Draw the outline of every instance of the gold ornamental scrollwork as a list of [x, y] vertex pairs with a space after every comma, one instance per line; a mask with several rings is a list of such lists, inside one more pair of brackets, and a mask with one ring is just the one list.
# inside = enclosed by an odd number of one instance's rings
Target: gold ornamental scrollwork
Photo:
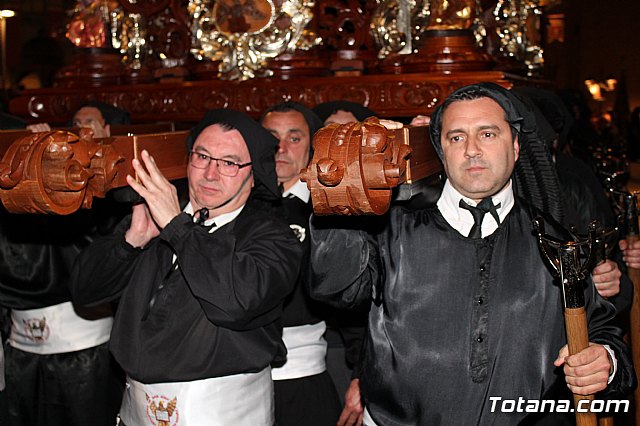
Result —
[[378, 58], [383, 59], [392, 53], [403, 54], [409, 54], [416, 53], [422, 44], [426, 31], [467, 30], [472, 31], [478, 45], [482, 46], [486, 31], [485, 27], [480, 18], [481, 5], [479, 0], [380, 0], [377, 8], [372, 17], [371, 31], [379, 51]]
[[307, 50], [319, 44], [321, 40], [315, 33], [306, 28], [313, 17], [312, 9], [316, 1], [296, 0], [275, 1], [271, 0], [190, 0], [188, 8], [192, 21], [192, 44], [191, 53], [199, 60], [220, 61], [219, 72], [221, 78], [229, 80], [245, 80], [256, 77], [266, 77], [273, 74], [266, 67], [267, 61], [285, 52], [291, 52], [297, 49]]
[[429, 20], [430, 13], [428, 0], [381, 0], [372, 17], [371, 30], [374, 39], [379, 50], [378, 59], [385, 59], [390, 53], [407, 54], [414, 53], [415, 49], [413, 42], [418, 38]]
[[495, 31], [498, 38], [498, 54], [506, 58], [510, 58], [525, 65], [528, 76], [534, 76], [538, 74], [544, 64], [543, 51], [541, 44], [540, 33], [542, 9], [542, 5], [553, 3], [542, 0], [498, 0], [493, 12], [496, 22], [496, 27]]

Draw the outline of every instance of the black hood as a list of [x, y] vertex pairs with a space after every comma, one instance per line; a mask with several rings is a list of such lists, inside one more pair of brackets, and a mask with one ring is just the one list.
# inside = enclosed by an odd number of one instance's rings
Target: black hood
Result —
[[251, 159], [254, 178], [254, 187], [252, 191], [252, 196], [265, 199], [281, 199], [281, 192], [277, 180], [275, 165], [275, 156], [278, 145], [278, 140], [266, 130], [256, 121], [244, 113], [229, 109], [215, 109], [207, 112], [197, 125], [192, 128], [187, 139], [187, 150], [191, 150], [197, 138], [204, 129], [215, 124], [223, 124], [238, 130], [242, 136], [247, 146]]
[[117, 107], [104, 103], [96, 101], [89, 101], [82, 104], [77, 108], [76, 112], [80, 109], [84, 107], [94, 107], [100, 111], [104, 119], [106, 124], [111, 125], [124, 125], [131, 124], [129, 112]]
[[549, 129], [549, 125], [540, 123], [541, 114], [536, 115], [532, 108], [510, 91], [494, 83], [484, 82], [463, 87], [455, 91], [445, 99], [443, 103], [435, 109], [431, 117], [430, 131], [432, 144], [441, 160], [443, 155], [441, 144], [442, 116], [445, 109], [453, 102], [483, 98], [490, 98], [500, 105], [505, 112], [506, 119], [512, 129], [513, 134], [517, 135], [520, 146], [519, 158], [515, 165], [513, 174], [514, 188], [515, 193], [529, 201], [532, 205], [546, 213], [551, 214], [556, 221], [562, 222], [564, 215], [559, 181], [553, 160], [548, 146], [549, 132], [542, 129]]
[[327, 118], [338, 111], [343, 111], [350, 112], [355, 116], [357, 120], [361, 122], [369, 117], [376, 116], [376, 113], [361, 104], [349, 101], [331, 101], [316, 105], [313, 110], [319, 117], [324, 124]]
[[525, 96], [533, 102], [541, 112], [557, 134], [559, 142], [557, 149], [560, 151], [569, 143], [572, 129], [575, 121], [571, 113], [562, 100], [559, 95], [549, 90], [532, 87], [520, 87], [515, 89], [516, 93]]

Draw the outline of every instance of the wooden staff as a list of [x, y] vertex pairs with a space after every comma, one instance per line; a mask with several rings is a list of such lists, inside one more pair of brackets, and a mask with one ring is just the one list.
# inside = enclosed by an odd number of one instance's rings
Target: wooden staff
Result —
[[[630, 314], [630, 334], [632, 357], [633, 363], [636, 368], [636, 376], [638, 379], [638, 374], [637, 369], [640, 365], [640, 270], [632, 267], [628, 267], [628, 275], [633, 283], [634, 291], [633, 301]], [[624, 217], [624, 224], [627, 244], [631, 245], [640, 238], [637, 203], [637, 195], [629, 193], [623, 193], [625, 210]], [[640, 390], [634, 391], [634, 416], [636, 425], [640, 425]]]
[[[565, 308], [564, 314], [565, 320], [565, 325], [569, 350], [570, 355], [576, 354], [582, 350], [587, 348], [589, 344], [587, 323], [585, 310], [584, 306], [579, 308]], [[597, 422], [597, 418], [595, 414], [590, 412], [586, 413], [578, 413], [576, 410], [576, 422], [577, 426], [596, 426]], [[579, 405], [583, 399], [591, 401], [594, 399], [593, 395], [586, 395], [588, 396], [573, 394], [575, 408], [582, 407], [580, 408], [590, 407], [590, 403], [582, 405]]]
[[[589, 339], [585, 306], [584, 292], [582, 282], [588, 272], [589, 266], [593, 264], [594, 251], [590, 249], [587, 260], [581, 265], [579, 258], [579, 250], [584, 246], [592, 247], [596, 239], [596, 233], [595, 226], [591, 226], [589, 239], [584, 239], [576, 242], [572, 241], [561, 241], [544, 234], [544, 225], [541, 218], [534, 220], [534, 228], [537, 233], [540, 247], [545, 259], [560, 278], [562, 284], [565, 324], [569, 354], [573, 355], [587, 348], [589, 344]], [[577, 426], [597, 426], [597, 415], [591, 412], [590, 408], [593, 395], [583, 395], [573, 394]], [[578, 408], [587, 409], [587, 412], [578, 412]], [[589, 402], [583, 403], [584, 399]]]
[[[617, 241], [619, 238], [619, 228], [614, 228], [612, 229], [598, 229], [595, 245], [592, 249], [596, 253], [594, 257], [594, 264], [596, 266], [610, 258], [611, 253], [617, 245]], [[614, 426], [614, 419], [612, 415], [605, 416], [601, 416], [598, 420], [598, 426]], [[592, 224], [592, 228], [597, 228], [598, 224], [595, 220]]]

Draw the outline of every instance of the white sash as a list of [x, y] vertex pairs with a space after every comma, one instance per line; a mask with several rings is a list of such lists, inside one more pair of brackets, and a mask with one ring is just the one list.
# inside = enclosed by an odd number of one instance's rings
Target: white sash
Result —
[[282, 367], [272, 368], [272, 376], [273, 380], [285, 380], [311, 376], [322, 373], [326, 370], [326, 363], [327, 343], [323, 336], [326, 329], [326, 323], [322, 321], [315, 324], [311, 324], [293, 327], [283, 327], [283, 340], [287, 349], [287, 361]]
[[378, 426], [373, 420], [370, 415], [365, 405], [364, 409], [363, 418], [363, 426]]
[[23, 351], [42, 355], [72, 352], [94, 347], [109, 341], [110, 334], [113, 322], [113, 317], [108, 317], [95, 320], [87, 320], [77, 315], [71, 302], [65, 302], [60, 304], [38, 309], [24, 310], [11, 310], [12, 325], [8, 343], [13, 347]]
[[273, 388], [269, 366], [260, 372], [228, 376], [185, 382], [143, 384], [128, 377], [124, 397], [120, 411], [120, 415], [124, 423], [130, 426], [150, 425], [155, 426], [272, 426], [275, 420], [274, 415]]

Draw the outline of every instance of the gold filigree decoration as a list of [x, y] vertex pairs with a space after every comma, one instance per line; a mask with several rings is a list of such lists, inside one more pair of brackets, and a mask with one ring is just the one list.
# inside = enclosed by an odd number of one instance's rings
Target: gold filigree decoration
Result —
[[285, 52], [291, 52], [297, 49], [307, 50], [319, 44], [322, 40], [315, 33], [306, 28], [313, 17], [312, 9], [316, 1], [300, 0], [286, 0], [282, 1], [264, 0], [190, 0], [188, 9], [192, 19], [192, 44], [191, 53], [199, 60], [220, 61], [219, 70], [221, 78], [231, 80], [244, 80], [256, 77], [263, 77], [273, 75], [267, 68], [267, 61]]
[[493, 13], [497, 22], [496, 31], [499, 41], [499, 53], [505, 57], [512, 58], [525, 65], [529, 76], [537, 74], [543, 65], [543, 50], [540, 44], [540, 16], [542, 12], [540, 6], [541, 0], [520, 1], [516, 0], [499, 0], [494, 9]]
[[427, 30], [452, 30], [471, 29], [478, 15], [478, 2], [475, 0], [432, 0], [430, 3], [430, 12], [431, 18]]
[[141, 69], [148, 52], [147, 41], [147, 31], [144, 18], [141, 14], [135, 13], [129, 13], [122, 20], [120, 39], [120, 50], [123, 55], [122, 62], [132, 69], [137, 70]]
[[380, 2], [378, 7], [372, 16], [371, 31], [379, 51], [378, 58], [383, 59], [391, 53], [410, 54], [415, 52], [414, 44], [419, 38], [429, 20], [429, 0], [385, 0]]
[[72, 16], [66, 36], [78, 47], [88, 47], [113, 48], [122, 53], [122, 63], [132, 69], [138, 70], [142, 68], [144, 60], [148, 53], [146, 21], [140, 13], [125, 13], [117, 0], [78, 0], [74, 8], [69, 12]]
[[486, 35], [486, 30], [480, 18], [480, 12], [481, 8], [479, 0], [384, 0], [379, 3], [378, 7], [372, 17], [371, 31], [377, 46], [379, 48], [378, 57], [382, 60], [391, 53], [404, 54], [411, 54], [416, 52], [421, 44], [420, 40], [424, 35], [425, 31], [434, 30], [468, 30], [473, 31], [477, 44], [481, 46]]
[[73, 9], [68, 12], [71, 17], [70, 21], [67, 25], [67, 31], [65, 35], [75, 46], [85, 48], [104, 48], [111, 47], [114, 32], [113, 23], [111, 19], [111, 14], [118, 14], [121, 8], [117, 0], [77, 0]]

